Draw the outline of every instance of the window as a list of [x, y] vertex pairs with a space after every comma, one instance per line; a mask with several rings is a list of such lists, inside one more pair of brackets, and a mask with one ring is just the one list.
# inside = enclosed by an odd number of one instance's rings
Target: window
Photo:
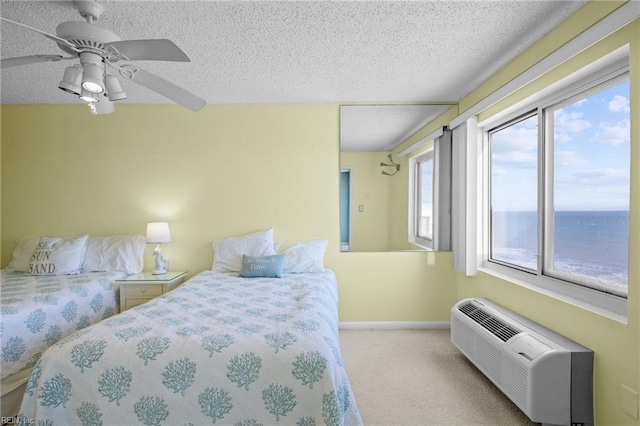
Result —
[[546, 130], [549, 147], [547, 154], [546, 200], [547, 208], [544, 269], [548, 275], [626, 297], [628, 273], [628, 239], [630, 180], [630, 89], [629, 78], [619, 81], [613, 81], [549, 107], [545, 110]]
[[630, 176], [630, 83], [627, 71], [614, 76], [593, 78], [561, 96], [533, 108], [486, 131], [487, 205], [485, 264], [518, 277], [532, 277], [535, 283], [554, 290], [563, 287], [589, 289], [585, 300], [589, 301], [594, 291], [623, 298], [627, 297]]
[[452, 140], [451, 131], [444, 129], [441, 135], [433, 141], [433, 146], [426, 151], [409, 159], [409, 242], [428, 249], [443, 251], [451, 249], [451, 164]]
[[416, 240], [422, 245], [433, 248], [433, 181], [434, 163], [433, 148], [415, 159], [414, 178], [417, 183], [415, 192], [416, 200], [416, 211], [414, 228]]
[[491, 172], [490, 212], [491, 230], [491, 259], [504, 264], [508, 264], [527, 270], [537, 270], [537, 195], [538, 170], [537, 166], [538, 154], [538, 114], [528, 114], [490, 132]]

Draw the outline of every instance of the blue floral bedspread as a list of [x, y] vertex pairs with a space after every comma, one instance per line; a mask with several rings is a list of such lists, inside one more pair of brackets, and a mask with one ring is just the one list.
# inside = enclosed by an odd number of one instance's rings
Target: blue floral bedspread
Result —
[[119, 425], [201, 425], [205, 424], [240, 425], [358, 425], [362, 423], [341, 357], [337, 323], [337, 284], [333, 271], [285, 275], [281, 278], [241, 278], [234, 275], [205, 271], [165, 295], [80, 331], [62, 340], [45, 352], [36, 365], [28, 383], [21, 410], [24, 419], [48, 424]]
[[113, 281], [126, 274], [117, 272], [97, 272], [58, 276], [34, 276], [19, 272], [12, 272], [1, 270], [0, 298], [1, 373], [2, 379], [19, 372], [34, 365], [44, 350], [65, 336], [115, 314], [119, 309], [119, 293]]

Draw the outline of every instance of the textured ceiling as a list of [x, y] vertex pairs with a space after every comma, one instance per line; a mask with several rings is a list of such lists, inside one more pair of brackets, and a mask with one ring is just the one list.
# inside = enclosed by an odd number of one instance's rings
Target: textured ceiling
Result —
[[[456, 102], [586, 3], [586, 1], [446, 0], [401, 2], [379, 1], [306, 1], [284, 2], [260, 1], [129, 1], [103, 0], [104, 12], [96, 24], [116, 33], [122, 40], [135, 39], [169, 38], [191, 57], [191, 63], [140, 61], [135, 64], [200, 96], [212, 104], [237, 103], [403, 103]], [[0, 99], [3, 104], [48, 103], [78, 103], [77, 98], [57, 88], [68, 61], [35, 64], [2, 70]], [[61, 21], [82, 20], [71, 1], [21, 1], [1, 0], [0, 15], [55, 35], [55, 28]], [[63, 54], [54, 42], [32, 31], [2, 21], [0, 40], [2, 58], [43, 54]], [[129, 96], [123, 103], [169, 103], [167, 99], [129, 81], [121, 83]]]
[[340, 136], [343, 152], [374, 151], [390, 151], [410, 136], [450, 108], [452, 105], [378, 105], [376, 106], [342, 106], [340, 115], [341, 131]]

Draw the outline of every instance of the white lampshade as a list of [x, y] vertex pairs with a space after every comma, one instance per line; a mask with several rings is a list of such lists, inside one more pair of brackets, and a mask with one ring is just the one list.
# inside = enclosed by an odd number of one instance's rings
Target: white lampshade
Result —
[[152, 243], [157, 244], [171, 242], [171, 237], [168, 222], [151, 222], [147, 224], [146, 241], [148, 243]]
[[87, 63], [83, 65], [83, 71], [82, 88], [92, 93], [100, 93], [104, 92], [103, 71], [102, 67], [93, 63]]
[[98, 95], [94, 93], [92, 93], [83, 88], [81, 90], [81, 95], [78, 97], [83, 101], [89, 103], [95, 103], [99, 102]]
[[126, 94], [122, 89], [120, 84], [118, 80], [115, 76], [111, 75], [107, 75], [105, 78], [105, 82], [107, 94], [110, 101], [116, 101], [128, 98]]
[[74, 66], [70, 66], [65, 69], [63, 79], [59, 84], [59, 88], [65, 91], [73, 94], [80, 95], [81, 91], [81, 84], [83, 75], [82, 70]]

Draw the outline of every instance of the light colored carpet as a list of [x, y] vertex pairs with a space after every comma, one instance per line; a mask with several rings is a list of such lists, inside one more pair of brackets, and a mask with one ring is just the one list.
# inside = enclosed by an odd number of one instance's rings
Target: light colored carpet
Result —
[[448, 425], [535, 425], [520, 410], [459, 352], [451, 342], [449, 329], [423, 330], [340, 330], [341, 348], [348, 376], [365, 426], [381, 425], [388, 426]]

